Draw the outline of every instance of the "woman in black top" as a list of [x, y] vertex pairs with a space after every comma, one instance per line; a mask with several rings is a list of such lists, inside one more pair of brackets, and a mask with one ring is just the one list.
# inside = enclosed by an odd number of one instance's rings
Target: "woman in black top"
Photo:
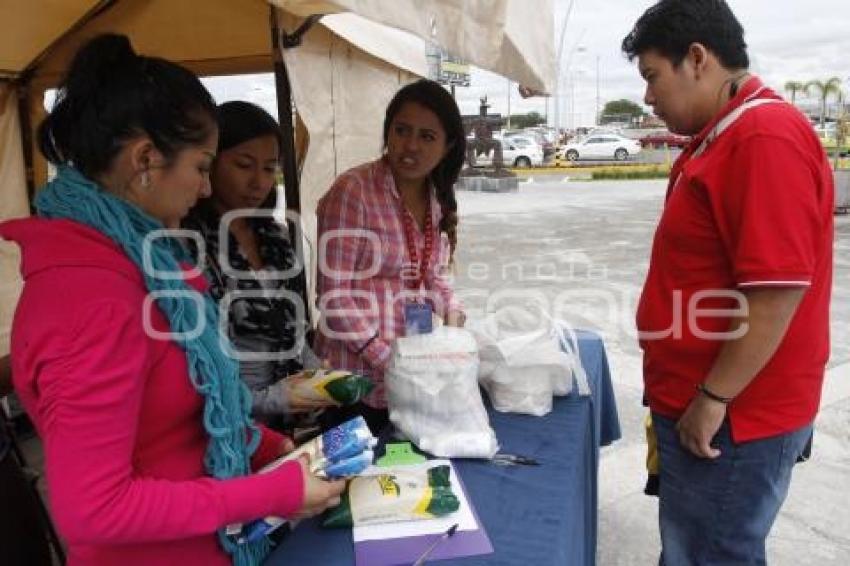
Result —
[[211, 294], [227, 311], [227, 331], [240, 363], [240, 374], [252, 392], [254, 415], [271, 422], [285, 414], [309, 411], [326, 405], [297, 397], [294, 386], [304, 378], [298, 373], [306, 367], [318, 367], [318, 362], [305, 342], [303, 290], [297, 276], [300, 269], [286, 227], [272, 217], [277, 201], [276, 186], [282, 138], [277, 123], [265, 110], [251, 103], [237, 101], [220, 104], [218, 113], [219, 133], [218, 152], [211, 171], [212, 196], [199, 202], [184, 222], [184, 227], [199, 232], [206, 248], [203, 258], [199, 257], [198, 242], [189, 243], [197, 259], [203, 259]]

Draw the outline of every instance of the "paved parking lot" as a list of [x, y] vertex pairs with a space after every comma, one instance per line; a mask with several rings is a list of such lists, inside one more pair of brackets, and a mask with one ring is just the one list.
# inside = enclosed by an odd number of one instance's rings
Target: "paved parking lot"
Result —
[[[655, 565], [658, 553], [656, 500], [641, 493], [645, 479], [641, 397], [640, 353], [633, 334], [634, 305], [645, 276], [651, 240], [665, 190], [664, 181], [627, 181], [609, 182], [565, 181], [561, 174], [550, 176], [533, 175], [533, 182], [521, 183], [518, 194], [459, 193], [461, 219], [456, 286], [463, 294], [473, 316], [506, 301], [537, 301], [577, 326], [596, 329], [603, 335], [609, 355], [624, 438], [602, 452], [600, 478], [599, 565]], [[822, 408], [818, 419], [813, 459], [797, 468], [789, 497], [769, 541], [769, 563], [775, 566], [819, 565], [842, 566], [850, 563], [850, 535], [845, 527], [850, 517], [850, 339], [850, 216], [836, 217], [835, 275], [832, 312], [832, 352]]]

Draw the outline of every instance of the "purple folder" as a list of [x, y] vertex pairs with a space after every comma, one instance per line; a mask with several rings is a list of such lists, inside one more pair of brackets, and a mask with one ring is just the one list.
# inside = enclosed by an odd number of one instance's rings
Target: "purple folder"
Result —
[[[412, 564], [442, 533], [390, 539], [361, 541], [355, 543], [355, 566], [396, 566]], [[494, 549], [479, 517], [476, 509], [467, 492], [459, 473], [454, 469], [461, 488], [464, 492], [478, 526], [478, 530], [459, 531], [439, 544], [429, 556], [428, 561], [453, 558], [458, 558], [492, 553]]]

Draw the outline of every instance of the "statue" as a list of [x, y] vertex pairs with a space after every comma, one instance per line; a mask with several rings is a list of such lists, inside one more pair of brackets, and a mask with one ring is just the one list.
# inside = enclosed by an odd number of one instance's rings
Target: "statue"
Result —
[[470, 167], [474, 167], [477, 162], [477, 158], [482, 155], [490, 155], [491, 149], [493, 152], [493, 157], [490, 165], [495, 169], [504, 169], [504, 163], [501, 141], [493, 138], [492, 131], [491, 119], [488, 119], [487, 111], [490, 106], [487, 102], [487, 97], [486, 95], [480, 99], [479, 117], [474, 118], [469, 124], [475, 139], [467, 140], [467, 162]]

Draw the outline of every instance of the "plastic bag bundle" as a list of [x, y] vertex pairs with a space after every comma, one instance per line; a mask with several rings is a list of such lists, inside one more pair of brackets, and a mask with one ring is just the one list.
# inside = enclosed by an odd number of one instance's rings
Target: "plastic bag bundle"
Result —
[[521, 413], [543, 416], [552, 410], [552, 395], [567, 395], [571, 392], [574, 364], [573, 355], [562, 350], [560, 340], [561, 328], [545, 314], [536, 315], [517, 307], [506, 307], [478, 322], [472, 322], [468, 325], [477, 342], [481, 361], [479, 379], [488, 394], [495, 409], [499, 411]]
[[438, 327], [433, 333], [400, 338], [395, 341], [390, 366], [385, 378], [391, 422], [422, 450], [441, 457], [467, 457], [490, 458], [497, 452], [498, 445], [482, 401], [477, 379], [479, 362], [475, 341], [468, 331], [452, 327]]
[[296, 387], [296, 393], [306, 399], [321, 401], [329, 401], [342, 406], [355, 404], [370, 393], [374, 385], [368, 377], [341, 370], [305, 370], [303, 374], [309, 379]]
[[342, 527], [359, 526], [400, 521], [426, 519], [444, 516], [457, 511], [459, 507], [459, 501], [452, 489], [450, 478], [450, 467], [445, 464], [428, 469], [395, 470], [390, 473], [371, 476], [363, 476], [353, 479], [342, 497], [339, 505], [327, 511], [323, 523], [324, 527]]

